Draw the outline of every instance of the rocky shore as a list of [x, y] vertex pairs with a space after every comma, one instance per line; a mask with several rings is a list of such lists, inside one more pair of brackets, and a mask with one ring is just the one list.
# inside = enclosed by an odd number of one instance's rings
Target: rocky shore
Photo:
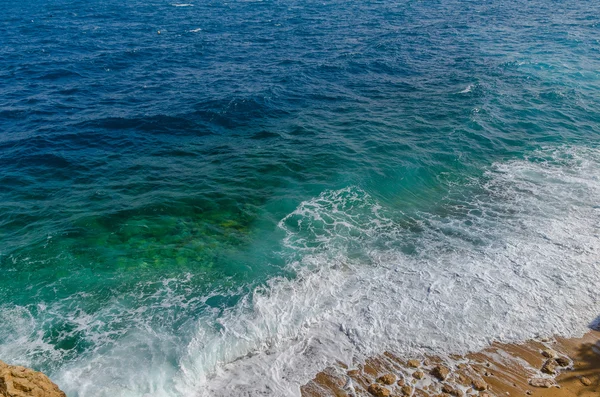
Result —
[[[495, 344], [481, 351], [462, 356], [456, 355], [447, 357], [431, 356], [403, 358], [386, 351], [380, 356], [371, 358], [351, 368], [341, 362], [317, 374], [315, 378], [300, 389], [303, 397], [489, 397], [512, 396], [557, 397], [600, 397], [600, 331], [592, 330], [581, 338], [566, 339], [562, 338], [533, 340], [520, 344]], [[0, 397], [67, 397], [45, 374], [20, 366], [13, 366], [0, 361]]]
[[0, 397], [66, 397], [65, 393], [60, 390], [47, 376], [42, 373], [20, 366], [12, 366], [0, 361]]
[[413, 357], [400, 357], [388, 352], [380, 356], [371, 358], [351, 368], [341, 363], [323, 370], [311, 381], [301, 388], [302, 397], [343, 397], [347, 396], [384, 397], [490, 397], [513, 396], [566, 397], [600, 397], [600, 332], [592, 330], [582, 338], [566, 339], [562, 338], [534, 340], [521, 344], [495, 344], [479, 352], [463, 356], [437, 357], [433, 356]]

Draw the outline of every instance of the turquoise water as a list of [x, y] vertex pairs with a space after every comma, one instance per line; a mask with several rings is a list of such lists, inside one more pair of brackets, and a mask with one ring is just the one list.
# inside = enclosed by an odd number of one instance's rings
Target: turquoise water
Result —
[[519, 340], [540, 334], [575, 334], [583, 330], [600, 309], [598, 259], [600, 90], [600, 7], [590, 2], [504, 1], [365, 2], [259, 1], [229, 2], [37, 1], [1, 5], [0, 93], [0, 359], [46, 371], [70, 396], [298, 395], [299, 386], [336, 359], [350, 364], [387, 349], [403, 353], [458, 352], [483, 346], [493, 340]]

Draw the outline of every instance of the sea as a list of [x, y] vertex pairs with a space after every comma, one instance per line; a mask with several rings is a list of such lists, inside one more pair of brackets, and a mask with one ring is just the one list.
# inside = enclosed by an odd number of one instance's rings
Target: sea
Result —
[[300, 396], [300, 386], [337, 361], [354, 368], [368, 357], [387, 351], [407, 357], [471, 352], [495, 341], [510, 342], [555, 335], [583, 335], [600, 310], [600, 2], [579, 0], [154, 0], [1, 0], [0, 5], [0, 360], [44, 371], [70, 397], [125, 397]]

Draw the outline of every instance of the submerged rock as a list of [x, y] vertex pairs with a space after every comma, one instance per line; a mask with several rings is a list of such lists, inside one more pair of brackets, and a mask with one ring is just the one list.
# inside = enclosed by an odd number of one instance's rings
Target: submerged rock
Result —
[[390, 390], [376, 383], [372, 384], [368, 387], [368, 389], [369, 393], [376, 397], [389, 397], [391, 394]]
[[548, 388], [556, 386], [556, 382], [552, 379], [546, 378], [532, 378], [534, 379], [530, 379], [529, 383], [531, 386], [543, 388]]
[[583, 375], [580, 379], [581, 383], [585, 386], [590, 386], [592, 383], [592, 381], [588, 378], [584, 376]]
[[557, 362], [553, 359], [548, 359], [543, 365], [541, 369], [542, 372], [548, 374], [553, 375], [557, 374], [556, 373]]
[[387, 385], [391, 385], [395, 383], [396, 379], [396, 376], [393, 374], [389, 373], [379, 377], [377, 380], [377, 382]]
[[442, 365], [439, 365], [432, 369], [431, 374], [435, 377], [441, 381], [444, 381], [450, 373], [450, 369]]
[[543, 350], [542, 349], [542, 354], [544, 357], [554, 359], [552, 358], [557, 358], [558, 355], [557, 354], [554, 350], [548, 348]]
[[488, 386], [486, 382], [482, 379], [477, 378], [479, 379], [474, 379], [472, 383], [475, 390], [480, 391], [482, 391], [487, 390]]
[[20, 366], [12, 366], [0, 361], [0, 397], [66, 397], [65, 393], [60, 390], [47, 376], [42, 373]]
[[562, 356], [555, 359], [555, 360], [558, 365], [562, 367], [566, 367], [570, 365], [570, 361], [568, 357]]

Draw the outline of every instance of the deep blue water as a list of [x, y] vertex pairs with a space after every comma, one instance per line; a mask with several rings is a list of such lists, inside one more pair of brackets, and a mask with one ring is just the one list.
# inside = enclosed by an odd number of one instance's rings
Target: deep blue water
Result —
[[[404, 352], [473, 349], [491, 340], [528, 338], [538, 332], [577, 333], [599, 307], [595, 276], [573, 281], [577, 272], [597, 274], [597, 195], [600, 191], [600, 4], [584, 1], [278, 1], [115, 1], [33, 0], [0, 4], [0, 359], [44, 370], [71, 396], [256, 395], [290, 395], [318, 369], [339, 358], [360, 357], [388, 348]], [[380, 306], [360, 305], [383, 290]], [[564, 292], [564, 298], [540, 299], [556, 288]], [[553, 313], [543, 325], [532, 323], [541, 312]], [[416, 328], [421, 336], [412, 339], [402, 335]], [[324, 346], [306, 354], [315, 339]], [[463, 312], [465, 300], [473, 305], [468, 314]]]

